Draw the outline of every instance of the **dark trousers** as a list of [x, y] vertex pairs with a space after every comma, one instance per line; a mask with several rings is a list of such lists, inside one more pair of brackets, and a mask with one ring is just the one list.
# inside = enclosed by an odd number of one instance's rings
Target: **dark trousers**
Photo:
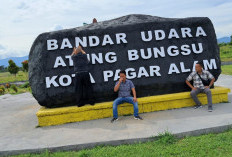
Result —
[[197, 97], [198, 94], [201, 93], [205, 93], [207, 95], [208, 105], [208, 106], [212, 106], [212, 97], [211, 90], [209, 88], [201, 89], [197, 88], [197, 90], [192, 90], [190, 94], [191, 94], [191, 96], [196, 104], [197, 105], [202, 105], [198, 98]]
[[89, 104], [94, 105], [95, 101], [93, 91], [92, 85], [90, 79], [89, 73], [87, 72], [78, 72], [80, 73], [76, 73], [75, 80], [75, 87], [76, 99], [76, 103], [80, 108], [80, 106], [84, 106], [85, 104]]

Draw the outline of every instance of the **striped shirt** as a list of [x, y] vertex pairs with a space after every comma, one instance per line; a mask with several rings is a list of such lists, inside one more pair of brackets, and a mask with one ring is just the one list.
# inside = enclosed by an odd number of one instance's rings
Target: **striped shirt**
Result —
[[[128, 80], [126, 79], [125, 83], [122, 81], [119, 88], [118, 97], [131, 97], [131, 89], [134, 88], [135, 88], [135, 87], [132, 81], [130, 80]], [[115, 85], [116, 86], [119, 82], [118, 80]]]
[[[192, 81], [193, 79], [193, 86], [196, 88], [204, 89], [204, 86], [201, 80], [197, 74], [197, 72], [196, 71], [192, 72], [187, 78], [187, 81]], [[201, 74], [199, 74], [202, 79], [205, 80], [212, 80], [214, 77], [209, 71], [203, 70]]]

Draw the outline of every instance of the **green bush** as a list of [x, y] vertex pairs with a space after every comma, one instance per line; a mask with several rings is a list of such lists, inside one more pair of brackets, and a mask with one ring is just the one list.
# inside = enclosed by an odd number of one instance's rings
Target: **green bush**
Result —
[[223, 42], [224, 43], [219, 43], [218, 46], [220, 47], [228, 45], [227, 44]]
[[176, 142], [177, 140], [175, 136], [169, 132], [167, 131], [163, 132], [165, 133], [159, 133], [158, 137], [159, 137], [158, 141], [163, 144], [172, 144]]
[[18, 74], [19, 68], [15, 63], [13, 60], [9, 60], [8, 63], [9, 63], [8, 70], [10, 73], [15, 75], [16, 78], [16, 76], [17, 72]]
[[0, 88], [2, 92], [0, 92], [4, 94], [5, 93], [5, 89], [4, 85], [1, 85]]
[[26, 60], [22, 62], [22, 65], [23, 71], [28, 72], [28, 60]]
[[7, 89], [9, 93], [9, 89], [11, 85], [11, 84], [8, 83], [4, 86], [7, 88]]
[[30, 87], [29, 82], [25, 82], [24, 84], [19, 87], [23, 88], [26, 88]]
[[4, 93], [2, 89], [0, 89], [0, 95], [3, 95]]
[[17, 94], [18, 90], [18, 89], [16, 85], [14, 84], [12, 84], [10, 88], [13, 89]]

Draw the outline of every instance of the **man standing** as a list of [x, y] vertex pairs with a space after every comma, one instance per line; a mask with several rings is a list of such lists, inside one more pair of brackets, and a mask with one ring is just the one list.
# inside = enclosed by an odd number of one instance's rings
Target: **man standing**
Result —
[[85, 52], [80, 45], [78, 48], [75, 48], [74, 46], [73, 53], [71, 54], [73, 61], [74, 65], [75, 79], [75, 85], [76, 99], [76, 103], [78, 107], [84, 106], [85, 104], [89, 104], [94, 105], [95, 101], [94, 99], [92, 85], [90, 79], [89, 73], [88, 66], [89, 61]]
[[[118, 92], [118, 98], [116, 99], [115, 100], [113, 104], [113, 119], [111, 120], [112, 124], [113, 122], [118, 120], [118, 113], [117, 106], [125, 102], [133, 104], [134, 110], [134, 118], [138, 120], [142, 120], [142, 119], [138, 114], [138, 103], [137, 101], [135, 87], [132, 81], [126, 79], [126, 72], [124, 71], [120, 71], [120, 77], [119, 81], [117, 81], [114, 88], [114, 92]], [[131, 94], [130, 94], [132, 90], [133, 96], [132, 98]]]
[[[203, 68], [203, 64], [201, 63], [197, 63], [195, 66], [195, 71], [193, 72], [188, 76], [186, 80], [186, 84], [192, 89], [191, 94], [191, 96], [196, 104], [194, 108], [196, 109], [202, 107], [202, 105], [197, 96], [200, 93], [204, 93], [207, 95], [208, 105], [208, 111], [211, 112], [212, 112], [213, 108], [212, 107], [212, 96], [210, 88], [213, 84], [215, 80], [214, 76], [208, 71], [204, 70]], [[205, 82], [209, 81], [207, 80], [211, 80], [209, 84], [206, 84]], [[189, 82], [193, 80], [193, 85]]]

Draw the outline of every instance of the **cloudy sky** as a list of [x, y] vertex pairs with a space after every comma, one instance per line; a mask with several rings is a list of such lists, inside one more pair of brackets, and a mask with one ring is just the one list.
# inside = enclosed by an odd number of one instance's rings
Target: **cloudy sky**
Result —
[[0, 59], [18, 56], [25, 56], [29, 54], [30, 47], [35, 39], [40, 33], [67, 28], [71, 28], [84, 25], [82, 23], [91, 23], [94, 16], [98, 21], [102, 21], [111, 19], [130, 14], [144, 14], [156, 16], [173, 18], [192, 17], [209, 17], [212, 21], [216, 30], [217, 38], [219, 38], [232, 35], [232, 0], [175, 0], [177, 1], [169, 0], [16, 0], [0, 0]]

